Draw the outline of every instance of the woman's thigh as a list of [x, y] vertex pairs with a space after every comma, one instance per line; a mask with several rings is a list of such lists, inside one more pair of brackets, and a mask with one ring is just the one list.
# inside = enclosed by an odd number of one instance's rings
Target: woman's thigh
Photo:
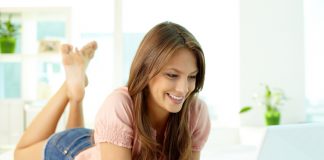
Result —
[[25, 148], [16, 150], [14, 156], [15, 156], [15, 160], [41, 160], [43, 159], [44, 147], [47, 141], [48, 140], [43, 140], [45, 141], [42, 141], [32, 145]]
[[30, 146], [15, 151], [15, 160], [70, 160], [74, 159], [77, 154], [86, 149], [93, 146], [92, 137], [93, 131], [89, 129], [81, 128], [70, 129], [62, 132], [55, 133], [47, 140], [42, 141]]

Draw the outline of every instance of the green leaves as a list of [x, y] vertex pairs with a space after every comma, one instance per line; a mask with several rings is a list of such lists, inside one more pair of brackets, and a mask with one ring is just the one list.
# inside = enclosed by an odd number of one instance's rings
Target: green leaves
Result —
[[[283, 91], [278, 89], [274, 89], [270, 88], [267, 84], [261, 84], [259, 90], [254, 95], [254, 97], [253, 97], [256, 103], [256, 107], [257, 106], [265, 107], [267, 111], [268, 110], [278, 110], [278, 107], [282, 105], [286, 99], [285, 95]], [[240, 111], [239, 113], [244, 113], [252, 109], [252, 107], [250, 106], [244, 106]]]
[[250, 106], [245, 106], [242, 108], [241, 109], [239, 113], [241, 113], [239, 114], [244, 113], [252, 109], [252, 107]]
[[[1, 20], [0, 21], [0, 37], [4, 37], [8, 38], [9, 37], [13, 37], [17, 35], [18, 31], [19, 27], [20, 28], [18, 25], [14, 25], [11, 20], [12, 16], [13, 15], [9, 15], [9, 17], [5, 22], [1, 22]], [[1, 13], [0, 15], [1, 16]], [[1, 17], [0, 18], [1, 19]]]

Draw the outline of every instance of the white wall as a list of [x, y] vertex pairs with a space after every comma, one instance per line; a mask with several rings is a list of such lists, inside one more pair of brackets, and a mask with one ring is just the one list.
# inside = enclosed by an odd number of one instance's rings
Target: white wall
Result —
[[[304, 39], [303, 0], [241, 0], [240, 3], [240, 89], [240, 100], [241, 106], [253, 104], [251, 96], [260, 83], [266, 83], [271, 86], [283, 89], [289, 99], [285, 106], [282, 109], [282, 123], [302, 122], [305, 118], [304, 99], [304, 78], [305, 74], [304, 67]], [[242, 116], [242, 124], [263, 125], [263, 116], [262, 109], [258, 108], [247, 114]]]
[[2, 145], [14, 145], [18, 140], [20, 136], [24, 129], [24, 111], [23, 113], [24, 102], [21, 100], [0, 100], [0, 150], [1, 150]]
[[[216, 108], [218, 114], [218, 120], [225, 124], [235, 124], [236, 112], [238, 104], [236, 91], [240, 83], [240, 106], [252, 104], [251, 95], [260, 82], [264, 82], [268, 83], [272, 86], [279, 87], [285, 90], [290, 99], [287, 104], [284, 110], [288, 114], [283, 116], [284, 122], [291, 122], [302, 121], [304, 118], [304, 111], [303, 107], [304, 99], [304, 71], [303, 18], [303, 0], [241, 0], [240, 2], [233, 0], [231, 1], [203, 1], [196, 4], [195, 7], [204, 8], [204, 12], [194, 13], [195, 17], [190, 19], [187, 23], [181, 16], [177, 17], [175, 14], [167, 15], [164, 18], [176, 17], [179, 22], [182, 18], [185, 25], [191, 26], [193, 31], [201, 41], [206, 53], [208, 67], [214, 69], [208, 69], [208, 74], [215, 73], [206, 80], [206, 86], [202, 95], [206, 97], [210, 96], [216, 99], [222, 99], [211, 103], [212, 108]], [[83, 16], [73, 17], [73, 32], [82, 31], [90, 32], [93, 30], [104, 32], [107, 27], [109, 31], [113, 31], [112, 19], [114, 11], [103, 13], [108, 16], [106, 23], [99, 25], [86, 28], [89, 24], [94, 24], [101, 20], [92, 18], [95, 14], [85, 14], [89, 16]], [[70, 0], [64, 1], [60, 0], [55, 2], [35, 0], [33, 5], [38, 4], [38, 6], [75, 6]], [[28, 6], [32, 3], [14, 0], [12, 1], [4, 1], [0, 3], [5, 6]], [[85, 2], [77, 4], [72, 14], [76, 16], [81, 14], [90, 3]], [[95, 84], [102, 84], [96, 82], [96, 78], [93, 78], [87, 92], [90, 96], [99, 91], [95, 89]], [[240, 39], [237, 39], [235, 27], [238, 20], [236, 15], [240, 14], [240, 30]], [[97, 6], [101, 5], [100, 10], [104, 11], [107, 6], [111, 7], [112, 4], [105, 6], [103, 1], [95, 0]], [[94, 62], [89, 66], [89, 71], [93, 71], [101, 66], [94, 66], [100, 63]], [[241, 58], [237, 60], [236, 55], [239, 51], [236, 49], [239, 42]], [[207, 24], [204, 20], [197, 21], [201, 17], [206, 17], [209, 24], [205, 26], [198, 23]], [[236, 63], [240, 63], [240, 78], [236, 70]], [[111, 43], [105, 43], [99, 48], [101, 49], [107, 45], [107, 48], [112, 48]], [[103, 82], [110, 82], [112, 78], [108, 77], [101, 78]], [[86, 103], [92, 106], [99, 106], [101, 103], [95, 104], [87, 100]], [[104, 55], [98, 52], [96, 59], [104, 60], [106, 58], [97, 58]], [[197, 24], [205, 29], [192, 26], [190, 22]], [[239, 7], [240, 13], [236, 13], [236, 7], [239, 2]], [[88, 77], [97, 77], [92, 74], [96, 72], [90, 72]], [[262, 123], [262, 117], [259, 113], [259, 123]], [[232, 85], [223, 85], [230, 80]], [[215, 58], [211, 55], [218, 55], [222, 58]], [[289, 114], [292, 111], [297, 111], [297, 114]], [[190, 12], [180, 12], [186, 15]], [[124, 22], [126, 27], [130, 24]], [[107, 94], [105, 90], [101, 95]], [[232, 30], [225, 30], [232, 27]], [[163, 8], [161, 12], [165, 14]], [[87, 117], [93, 117], [93, 114]], [[194, 4], [195, 1], [190, 1]]]

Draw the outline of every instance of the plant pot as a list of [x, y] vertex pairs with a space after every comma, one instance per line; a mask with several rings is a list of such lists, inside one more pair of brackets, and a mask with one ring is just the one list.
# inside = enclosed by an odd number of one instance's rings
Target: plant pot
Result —
[[276, 109], [270, 109], [266, 111], [265, 116], [265, 121], [267, 126], [274, 125], [279, 125], [280, 123], [280, 116], [281, 116], [279, 111]]
[[7, 53], [11, 54], [15, 52], [16, 42], [16, 38], [12, 37], [0, 37], [0, 49], [1, 53], [5, 53], [5, 54]]

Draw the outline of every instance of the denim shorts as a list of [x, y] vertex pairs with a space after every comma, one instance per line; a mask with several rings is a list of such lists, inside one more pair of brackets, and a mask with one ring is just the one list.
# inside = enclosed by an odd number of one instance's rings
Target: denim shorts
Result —
[[86, 149], [94, 145], [92, 138], [93, 136], [92, 137], [93, 130], [88, 129], [84, 128], [74, 128], [72, 129], [67, 130], [57, 133], [53, 134], [48, 140], [45, 146], [44, 151], [44, 160], [73, 160], [76, 156], [77, 154]]

